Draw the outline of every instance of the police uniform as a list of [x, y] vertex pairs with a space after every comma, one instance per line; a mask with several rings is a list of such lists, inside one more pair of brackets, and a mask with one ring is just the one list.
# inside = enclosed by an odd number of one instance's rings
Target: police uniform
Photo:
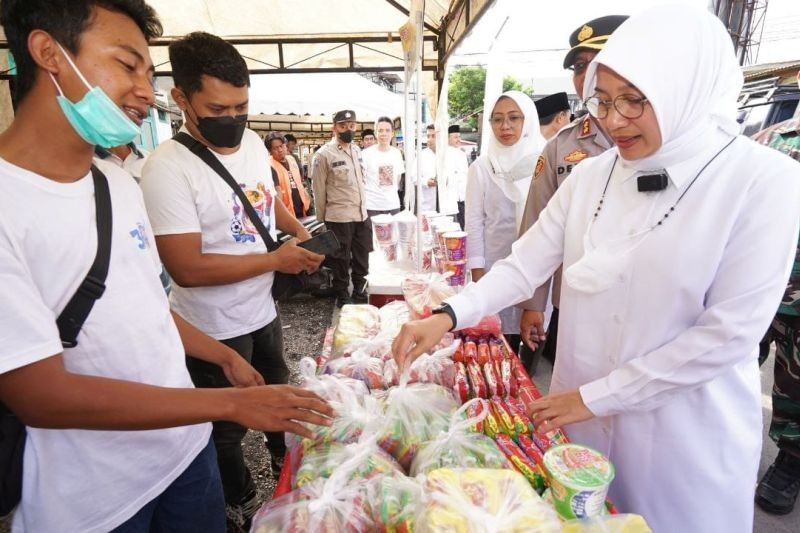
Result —
[[[576, 119], [562, 129], [547, 143], [534, 169], [534, 177], [530, 188], [520, 229], [520, 236], [534, 224], [552, 196], [578, 163], [587, 158], [599, 155], [613, 146], [612, 141], [593, 117], [586, 115]], [[570, 37], [570, 49], [565, 57], [563, 65], [565, 69], [573, 65], [575, 56], [582, 51], [600, 51], [614, 30], [626, 20], [627, 16], [610, 15], [592, 20], [573, 31]], [[560, 267], [553, 276], [552, 298], [553, 310], [548, 328], [546, 343], [542, 349], [542, 354], [552, 362], [555, 357], [557, 338], [557, 330], [562, 271]], [[550, 286], [550, 279], [536, 290], [533, 298], [518, 305], [524, 310], [545, 311]], [[522, 353], [527, 355], [528, 350], [525, 346]]]
[[[325, 222], [326, 226], [335, 233], [341, 245], [338, 252], [327, 257], [326, 262], [333, 272], [333, 288], [338, 298], [347, 298], [349, 291], [350, 271], [352, 267], [352, 279], [355, 297], [364, 297], [369, 254], [372, 250], [372, 231], [366, 208], [365, 177], [360, 148], [354, 143], [344, 144], [337, 137], [325, 145], [316, 153], [312, 168], [312, 179], [317, 219]], [[345, 109], [334, 114], [334, 123], [356, 120], [355, 112]]]
[[[772, 413], [769, 434], [780, 450], [800, 459], [800, 314], [800, 242], [798, 247], [787, 288], [776, 315], [769, 328], [762, 344], [766, 344], [767, 350], [761, 362], [767, 357], [769, 344], [774, 341], [776, 345], [772, 399]], [[800, 118], [794, 118], [764, 130], [753, 137], [755, 141], [778, 150], [800, 162]], [[779, 480], [772, 479], [774, 467], [770, 468], [756, 491], [756, 502], [764, 509], [773, 512], [781, 512], [774, 508], [775, 503], [787, 503], [792, 497], [784, 491]]]

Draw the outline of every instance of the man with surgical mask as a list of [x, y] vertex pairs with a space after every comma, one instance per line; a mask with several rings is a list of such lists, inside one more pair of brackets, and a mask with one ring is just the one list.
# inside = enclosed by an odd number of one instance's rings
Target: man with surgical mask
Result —
[[[311, 175], [315, 200], [317, 219], [325, 222], [327, 228], [334, 232], [342, 247], [326, 260], [333, 273], [332, 287], [337, 307], [350, 303], [367, 303], [366, 278], [369, 267], [368, 258], [372, 248], [372, 230], [366, 206], [365, 175], [360, 148], [353, 142], [356, 125], [356, 113], [351, 110], [341, 110], [334, 114], [332, 130], [334, 137], [315, 154]], [[349, 289], [351, 279], [353, 287], [352, 298]]]
[[[540, 214], [558, 188], [570, 174], [575, 166], [583, 160], [600, 154], [612, 147], [613, 143], [594, 118], [587, 115], [575, 120], [549, 140], [536, 164], [520, 229], [520, 237], [537, 221]], [[520, 355], [525, 363], [535, 368], [534, 349], [552, 363], [555, 359], [561, 286], [561, 268], [537, 290], [532, 298], [519, 305], [523, 310], [520, 327], [523, 342]], [[587, 67], [602, 48], [609, 37], [628, 17], [624, 16], [610, 15], [588, 21], [572, 32], [569, 39], [571, 48], [566, 55], [563, 64], [564, 68], [572, 71], [574, 88], [579, 98], [583, 99], [583, 85]], [[544, 315], [551, 289], [552, 280], [552, 313], [547, 330], [544, 324]]]
[[[268, 384], [288, 383], [289, 372], [284, 358], [281, 320], [271, 294], [274, 272], [294, 273], [316, 270], [324, 258], [297, 246], [298, 240], [307, 240], [311, 235], [276, 196], [267, 150], [256, 133], [246, 128], [249, 92], [249, 77], [246, 63], [233, 46], [218, 37], [198, 31], [171, 43], [169, 53], [175, 84], [171, 95], [186, 117], [182, 131], [211, 151], [242, 189], [274, 241], [277, 228], [296, 237], [270, 253], [257, 227], [251, 222], [237, 196], [220, 175], [176, 139], [165, 141], [152, 153], [144, 169], [141, 184], [160, 256], [173, 278], [172, 306], [203, 332], [229, 346], [257, 369]], [[248, 528], [248, 521], [262, 503], [244, 459], [241, 442], [247, 431], [242, 425], [217, 421], [213, 431], [229, 519], [234, 526]], [[196, 387], [213, 388], [228, 385], [229, 377], [218, 368], [190, 357], [186, 362]], [[283, 432], [269, 432], [265, 434], [273, 475], [278, 476], [286, 449]]]

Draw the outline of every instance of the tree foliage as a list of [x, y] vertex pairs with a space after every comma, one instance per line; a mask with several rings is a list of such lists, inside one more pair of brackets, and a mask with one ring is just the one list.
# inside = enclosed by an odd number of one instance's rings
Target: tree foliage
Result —
[[[449, 80], [448, 103], [448, 110], [451, 118], [473, 128], [477, 127], [477, 113], [483, 110], [485, 88], [486, 68], [469, 66], [457, 68], [451, 75]], [[531, 96], [534, 92], [531, 87], [522, 85], [519, 81], [509, 75], [503, 79], [503, 91], [519, 90]]]

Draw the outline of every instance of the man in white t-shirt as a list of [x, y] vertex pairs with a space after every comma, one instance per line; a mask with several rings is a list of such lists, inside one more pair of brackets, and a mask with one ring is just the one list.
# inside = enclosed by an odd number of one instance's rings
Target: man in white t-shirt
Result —
[[[294, 273], [317, 270], [323, 257], [299, 247], [294, 239], [273, 253], [267, 253], [267, 246], [231, 187], [209, 166], [177, 140], [167, 140], [152, 153], [144, 169], [141, 185], [159, 251], [174, 283], [170, 298], [173, 308], [203, 332], [234, 349], [260, 372], [268, 384], [288, 383], [289, 372], [283, 354], [282, 327], [271, 292], [275, 271]], [[168, 49], [175, 85], [171, 95], [186, 116], [183, 131], [209, 148], [240, 186], [275, 241], [278, 228], [303, 240], [311, 238], [307, 231], [279, 199], [274, 188], [269, 155], [258, 134], [246, 128], [249, 93], [249, 77], [246, 63], [233, 46], [213, 35], [197, 31], [172, 43]], [[242, 514], [244, 526], [261, 504], [254, 482], [245, 463], [241, 443], [247, 428], [227, 421], [214, 422], [214, 437], [229, 516]], [[229, 381], [217, 366], [189, 357], [188, 368], [196, 387], [229, 387]], [[279, 474], [286, 449], [283, 432], [266, 433], [274, 475]]]
[[[231, 350], [200, 332], [171, 311], [158, 278], [159, 260], [140, 190], [128, 174], [111, 164], [99, 163], [109, 187], [112, 215], [111, 251], [104, 293], [95, 303], [72, 348], [62, 348], [56, 320], [85, 277], [97, 253], [94, 188], [92, 175], [93, 145], [114, 146], [131, 142], [154, 100], [148, 40], [161, 34], [157, 16], [145, 3], [126, 0], [96, 2], [89, 0], [2, 0], [0, 18], [18, 67], [16, 118], [0, 139], [0, 400], [28, 426], [23, 469], [22, 498], [13, 518], [13, 532], [81, 531], [85, 532], [170, 530], [224, 532], [224, 503], [208, 421], [231, 420], [257, 429], [306, 431], [295, 421], [324, 421], [297, 408], [330, 413], [324, 403], [302, 390], [287, 386], [258, 386], [261, 376]], [[222, 366], [238, 388], [194, 390], [185, 365], [185, 353]]]
[[390, 144], [393, 134], [393, 123], [391, 119], [385, 116], [377, 119], [375, 126], [375, 132], [377, 139], [377, 143], [362, 151], [362, 158], [366, 177], [365, 186], [367, 213], [371, 217], [382, 214], [397, 214], [401, 209], [398, 188], [399, 183], [405, 171], [404, 163], [401, 152]]

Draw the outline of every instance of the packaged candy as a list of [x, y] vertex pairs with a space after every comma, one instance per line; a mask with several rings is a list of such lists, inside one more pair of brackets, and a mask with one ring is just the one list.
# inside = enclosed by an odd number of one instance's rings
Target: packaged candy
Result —
[[489, 360], [484, 364], [482, 366], [487, 388], [487, 393], [492, 397], [502, 397], [504, 394], [504, 390], [494, 361]]
[[466, 362], [471, 359], [477, 361], [478, 357], [477, 346], [476, 340], [472, 337], [468, 336], [464, 336], [464, 345], [463, 343], [464, 351], [464, 356]]
[[489, 437], [493, 439], [501, 432], [501, 425], [493, 411], [488, 400], [483, 400], [482, 404], [487, 413], [483, 423], [483, 429], [485, 434]]
[[330, 478], [335, 472], [349, 480], [369, 479], [379, 474], [396, 473], [402, 473], [400, 467], [394, 459], [377, 446], [373, 438], [365, 441], [346, 445], [333, 442], [318, 445], [307, 451], [301, 461], [300, 466], [295, 476], [293, 486], [298, 488], [318, 478]]
[[490, 350], [489, 345], [486, 339], [482, 337], [477, 344], [477, 361], [479, 365], [483, 366], [490, 361]]
[[448, 298], [456, 294], [444, 275], [436, 273], [411, 274], [402, 282], [401, 287], [404, 297], [411, 311], [412, 317], [417, 319], [430, 317], [432, 309], [439, 306]]
[[544, 460], [543, 453], [527, 435], [521, 434], [518, 438], [518, 442], [519, 446], [528, 458], [533, 462], [539, 466], [544, 473]]
[[400, 384], [387, 392], [385, 398], [386, 412], [380, 428], [377, 432], [378, 444], [405, 468], [409, 467], [421, 443], [429, 440], [440, 432], [447, 429], [451, 414], [458, 406], [450, 390], [435, 384], [407, 383], [407, 373], [401, 376]]
[[633, 514], [620, 514], [618, 515], [607, 515], [578, 520], [569, 520], [563, 524], [563, 533], [653, 533], [642, 516]]
[[267, 503], [253, 517], [251, 533], [304, 533], [312, 531], [316, 533], [353, 533], [373, 530], [374, 522], [364, 496], [364, 487], [358, 484], [348, 484], [344, 481], [319, 479]]
[[544, 503], [520, 474], [512, 470], [502, 469], [439, 469], [428, 473], [425, 483], [426, 498], [416, 530], [423, 533], [484, 532], [488, 531], [553, 533], [561, 531], [560, 521], [551, 507]]
[[351, 356], [331, 360], [325, 365], [324, 373], [329, 374], [333, 374], [359, 380], [364, 382], [370, 390], [382, 388], [384, 379], [383, 375], [384, 365], [383, 361], [377, 357], [372, 357], [367, 353], [357, 349]]
[[509, 468], [508, 462], [492, 440], [484, 435], [470, 430], [471, 426], [483, 420], [486, 415], [486, 411], [481, 412], [472, 417], [464, 417], [471, 406], [483, 401], [479, 399], [473, 399], [453, 413], [451, 417], [448, 430], [435, 436], [420, 448], [412, 464], [409, 472], [412, 477], [440, 468]]
[[463, 362], [455, 362], [454, 364], [455, 372], [454, 383], [453, 387], [454, 395], [462, 405], [469, 399], [470, 391], [466, 368]]
[[336, 358], [349, 354], [356, 348], [352, 345], [362, 342], [366, 339], [372, 338], [380, 332], [380, 316], [378, 308], [370, 305], [345, 305], [341, 310], [338, 323], [334, 333], [332, 357]]
[[516, 427], [512, 415], [507, 410], [503, 404], [501, 398], [495, 397], [490, 400], [491, 409], [499, 423], [500, 432], [505, 434], [516, 440], [517, 434]]
[[393, 474], [391, 475], [381, 475], [366, 481], [366, 494], [372, 510], [372, 519], [375, 525], [374, 531], [384, 533], [411, 533], [414, 529], [415, 519], [418, 514], [423, 496], [422, 487], [416, 480], [402, 475]]
[[480, 398], [476, 398], [467, 405], [466, 417], [474, 420], [473, 424], [469, 426], [469, 430], [478, 433], [484, 433], [484, 420], [490, 412], [487, 403], [487, 401]]
[[466, 366], [467, 368], [467, 373], [470, 383], [472, 392], [475, 397], [484, 398], [488, 398], [488, 391], [486, 383], [480, 368], [476, 360], [474, 359], [468, 359]]
[[459, 330], [462, 334], [476, 337], [487, 336], [491, 336], [500, 337], [502, 333], [502, 327], [499, 315], [496, 314], [485, 317], [475, 326]]
[[548, 451], [553, 445], [547, 435], [535, 429], [531, 434], [531, 438], [538, 448], [544, 452]]
[[526, 415], [518, 410], [513, 402], [508, 399], [499, 401], [506, 412], [511, 418], [514, 429], [514, 435], [521, 435], [530, 434], [532, 428], [532, 424]]
[[449, 346], [436, 351], [430, 354], [423, 354], [414, 361], [408, 370], [408, 383], [434, 383], [450, 389], [454, 387], [456, 375], [456, 369], [452, 357], [460, 342], [459, 340]]
[[495, 436], [495, 442], [500, 449], [514, 466], [516, 470], [520, 472], [536, 491], [541, 494], [545, 490], [546, 486], [544, 473], [538, 465], [530, 460], [510, 437], [502, 433]]

